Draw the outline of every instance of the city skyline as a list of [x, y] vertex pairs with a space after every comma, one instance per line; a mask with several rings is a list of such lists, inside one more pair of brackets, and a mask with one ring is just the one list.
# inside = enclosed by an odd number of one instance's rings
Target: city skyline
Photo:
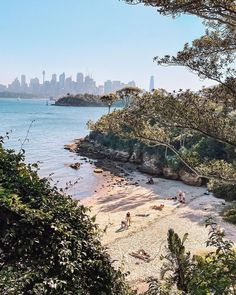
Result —
[[43, 70], [48, 73], [59, 72], [74, 73], [79, 69], [84, 73], [89, 73], [101, 85], [106, 79], [127, 81], [134, 80], [142, 88], [147, 88], [149, 77], [153, 75], [158, 79], [158, 87], [168, 90], [192, 88], [197, 90], [203, 85], [209, 85], [207, 81], [202, 82], [198, 77], [186, 69], [178, 67], [169, 68], [157, 66], [153, 61], [154, 56], [174, 55], [182, 48], [185, 42], [190, 42], [204, 33], [204, 27], [198, 18], [191, 16], [185, 16], [174, 19], [168, 17], [160, 16], [155, 9], [147, 6], [144, 10], [142, 5], [130, 6], [121, 1], [115, 0], [100, 0], [97, 4], [92, 1], [74, 0], [54, 0], [46, 1], [11, 0], [7, 1], [1, 1], [0, 6], [2, 14], [0, 21], [0, 33], [2, 37], [0, 61], [1, 65], [0, 80], [2, 84], [9, 84], [16, 76], [20, 77], [22, 71], [29, 77], [40, 77]]
[[28, 93], [31, 94], [44, 97], [54, 96], [55, 97], [67, 94], [67, 93], [74, 94], [81, 94], [85, 93], [97, 95], [101, 95], [109, 93], [114, 92], [126, 86], [130, 86], [135, 87], [136, 85], [135, 81], [122, 82], [119, 80], [107, 80], [103, 82], [105, 83], [98, 85], [91, 75], [85, 74], [81, 72], [77, 72], [74, 79], [72, 76], [66, 76], [65, 71], [59, 75], [55, 73], [51, 74], [51, 78], [47, 79], [48, 76], [45, 70], [43, 69], [41, 77], [34, 77], [27, 79], [26, 74], [21, 74], [20, 78], [16, 77], [12, 82], [6, 85], [0, 83], [0, 92]]

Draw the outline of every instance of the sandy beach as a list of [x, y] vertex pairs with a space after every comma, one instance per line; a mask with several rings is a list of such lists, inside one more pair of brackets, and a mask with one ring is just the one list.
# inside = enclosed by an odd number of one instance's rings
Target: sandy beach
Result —
[[[169, 180], [161, 178], [153, 178], [154, 184], [146, 184], [148, 175], [135, 171], [130, 173], [125, 176], [115, 176], [109, 172], [105, 172], [97, 176], [101, 178], [100, 186], [97, 189], [93, 197], [80, 201], [91, 208], [91, 215], [96, 217], [96, 222], [101, 230], [102, 234], [102, 242], [107, 248], [113, 260], [116, 267], [120, 267], [124, 272], [128, 272], [127, 280], [134, 286], [139, 286], [142, 290], [146, 287], [144, 281], [151, 276], [157, 276], [163, 263], [160, 259], [160, 255], [165, 253], [166, 240], [168, 229], [172, 228], [181, 236], [187, 232], [189, 236], [185, 247], [193, 253], [206, 253], [206, 247], [205, 243], [208, 236], [208, 230], [205, 226], [205, 221], [207, 217], [212, 216], [225, 231], [226, 237], [236, 243], [236, 227], [223, 221], [219, 213], [228, 205], [224, 200], [216, 198], [210, 194], [206, 196], [207, 187], [194, 187], [186, 185], [179, 181]], [[146, 262], [140, 259], [131, 256], [130, 254], [141, 249], [145, 250], [150, 256], [150, 261]], [[177, 201], [167, 199], [178, 194], [179, 190], [186, 191], [186, 203], [182, 204]], [[124, 220], [127, 212], [130, 212], [132, 221], [131, 225], [128, 229], [120, 230], [121, 220]], [[154, 205], [159, 205], [164, 202], [164, 207], [161, 211], [152, 209]]]

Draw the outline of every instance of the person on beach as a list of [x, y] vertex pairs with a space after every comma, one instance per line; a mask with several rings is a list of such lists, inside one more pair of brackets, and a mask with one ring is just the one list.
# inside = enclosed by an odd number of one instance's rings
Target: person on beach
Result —
[[146, 184], [150, 184], [153, 185], [154, 183], [154, 181], [152, 177], [150, 177], [146, 183]]
[[126, 217], [126, 219], [121, 221], [121, 228], [124, 229], [128, 229], [128, 228], [131, 224], [131, 216], [130, 212], [127, 212]]
[[127, 212], [126, 217], [127, 225], [130, 226], [131, 224], [131, 216], [130, 212]]
[[179, 191], [178, 197], [178, 201], [181, 203], [185, 204], [186, 196], [185, 192]]

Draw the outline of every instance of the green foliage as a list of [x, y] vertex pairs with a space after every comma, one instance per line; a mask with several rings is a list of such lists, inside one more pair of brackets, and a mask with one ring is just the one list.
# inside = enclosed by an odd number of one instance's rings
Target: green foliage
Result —
[[209, 189], [211, 190], [215, 197], [222, 198], [228, 201], [231, 201], [236, 200], [236, 184], [224, 184], [217, 182], [211, 182], [209, 185]]
[[202, 258], [198, 257], [193, 277], [189, 285], [189, 288], [193, 294], [199, 295], [204, 294], [208, 294], [224, 295], [235, 294], [236, 290], [236, 254], [233, 248], [233, 243], [224, 239], [224, 231], [221, 229], [210, 219], [206, 225], [210, 227], [209, 238], [207, 242], [207, 246], [217, 250], [209, 252], [206, 256]]
[[206, 137], [202, 137], [200, 141], [195, 145], [194, 149], [202, 160], [207, 160], [220, 159], [224, 158], [225, 160], [227, 157], [227, 153], [225, 149], [225, 145], [224, 145], [220, 142], [212, 138]]
[[180, 164], [182, 164], [178, 157], [177, 157], [174, 155], [171, 156], [171, 155], [167, 156], [166, 157], [166, 162], [167, 166], [172, 168], [175, 171], [179, 171], [179, 169], [180, 169], [182, 165]]
[[226, 209], [223, 215], [225, 220], [236, 225], [236, 206], [232, 206], [232, 207]]
[[73, 95], [67, 94], [69, 95], [59, 98], [55, 103], [55, 105], [60, 106], [83, 106], [81, 107], [88, 106], [104, 106], [103, 102], [100, 100], [100, 96], [91, 94], [84, 93], [86, 94], [81, 94]]
[[163, 264], [161, 281], [151, 278], [149, 290], [144, 294], [149, 295], [183, 294], [196, 295], [204, 295], [208, 294], [217, 295], [226, 295], [235, 294], [236, 290], [236, 254], [233, 248], [233, 243], [224, 239], [224, 231], [219, 228], [210, 218], [206, 223], [206, 226], [210, 227], [209, 238], [207, 242], [207, 246], [215, 249], [203, 257], [199, 256], [193, 256], [188, 252], [186, 252], [184, 244], [187, 238], [187, 233], [181, 240], [179, 237], [173, 230], [169, 230], [168, 235], [168, 243], [167, 254], [163, 258], [166, 262]]
[[163, 265], [161, 273], [161, 279], [166, 278], [167, 285], [171, 285], [176, 286], [178, 290], [183, 290], [181, 291], [187, 292], [188, 288], [188, 283], [191, 279], [192, 262], [191, 261], [190, 252], [186, 252], [184, 244], [189, 234], [185, 234], [182, 240], [179, 237], [171, 228], [168, 232], [168, 252], [166, 256], [161, 258], [167, 261]]
[[100, 98], [103, 103], [108, 106], [108, 114], [110, 113], [110, 109], [114, 102], [118, 100], [118, 98], [115, 94], [112, 93], [104, 95]]
[[116, 271], [111, 265], [110, 258], [103, 248], [99, 240], [99, 234], [96, 226], [87, 215], [88, 209], [80, 205], [74, 200], [52, 187], [47, 179], [39, 179], [37, 172], [37, 165], [25, 165], [23, 152], [16, 154], [11, 150], [5, 150], [0, 143], [0, 294], [5, 295], [34, 294], [68, 295], [73, 294], [108, 294], [132, 294], [124, 281], [124, 276], [120, 271]]

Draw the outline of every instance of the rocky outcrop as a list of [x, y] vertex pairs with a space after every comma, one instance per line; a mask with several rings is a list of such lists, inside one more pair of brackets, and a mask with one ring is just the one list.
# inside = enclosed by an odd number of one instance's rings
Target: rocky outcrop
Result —
[[160, 164], [158, 161], [157, 157], [154, 155], [149, 155], [148, 153], [144, 153], [142, 159], [142, 163], [140, 167], [139, 168], [140, 171], [148, 174], [155, 175], [161, 175], [162, 173], [162, 168]]
[[202, 184], [202, 179], [199, 177], [193, 174], [187, 172], [183, 170], [180, 170], [179, 174], [180, 178], [180, 180], [182, 180], [185, 184], [193, 186], [201, 186]]
[[80, 140], [79, 139], [77, 140], [73, 140], [75, 141], [69, 144], [64, 145], [64, 149], [68, 150], [72, 152], [75, 152], [76, 151], [79, 144], [80, 144]]
[[107, 143], [104, 139], [104, 135], [97, 133], [93, 133], [85, 138], [80, 140], [76, 140], [76, 149], [74, 143], [64, 147], [72, 151], [76, 151], [80, 156], [85, 156], [89, 158], [104, 161], [108, 160], [120, 162], [129, 162], [137, 165], [136, 167], [142, 172], [152, 175], [161, 175], [168, 179], [177, 180], [182, 180], [186, 184], [193, 186], [202, 186], [202, 179], [193, 174], [182, 169], [177, 171], [171, 167], [167, 166], [165, 162], [161, 157], [159, 152], [153, 148], [146, 148], [139, 143], [134, 143], [134, 145], [129, 145], [124, 148], [124, 144], [120, 144], [121, 148], [120, 150], [117, 149], [118, 143], [113, 144], [116, 148], [111, 148], [112, 145]]
[[179, 175], [177, 171], [176, 172], [173, 168], [169, 167], [164, 167], [163, 170], [163, 174], [166, 178], [174, 180], [178, 180], [179, 179]]
[[130, 157], [129, 153], [124, 151], [114, 151], [113, 158], [114, 156], [114, 160], [122, 162], [128, 162]]

